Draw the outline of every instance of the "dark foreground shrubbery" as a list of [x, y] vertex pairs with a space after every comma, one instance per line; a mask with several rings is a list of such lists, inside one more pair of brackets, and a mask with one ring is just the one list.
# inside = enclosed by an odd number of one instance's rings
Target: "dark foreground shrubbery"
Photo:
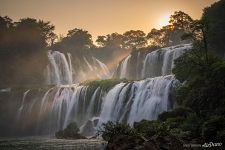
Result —
[[[104, 140], [108, 141], [107, 149], [111, 150], [114, 149], [119, 149], [123, 150], [130, 149], [154, 149], [158, 150], [165, 149], [171, 150], [184, 149], [183, 144], [191, 143], [192, 144], [202, 144], [212, 142], [216, 143], [220, 142], [224, 143], [225, 135], [225, 118], [222, 116], [212, 116], [210, 120], [205, 120], [200, 116], [193, 112], [189, 111], [191, 109], [185, 108], [178, 108], [173, 111], [165, 112], [160, 115], [162, 117], [163, 115], [163, 120], [152, 120], [154, 121], [143, 120], [139, 122], [134, 123], [133, 127], [129, 126], [128, 124], [108, 122], [109, 123], [103, 124], [102, 130], [100, 131]], [[181, 114], [181, 110], [185, 111]]]
[[79, 128], [77, 126], [75, 122], [73, 122], [69, 124], [66, 128], [67, 129], [61, 130], [55, 133], [56, 138], [61, 139], [86, 139], [86, 137], [79, 134], [78, 131], [79, 133]]
[[103, 139], [108, 141], [107, 149], [111, 149], [109, 150], [116, 149], [125, 150], [130, 149], [128, 150], [137, 149], [144, 149], [142, 150], [149, 149], [181, 149], [182, 147], [182, 142], [170, 133], [167, 129], [165, 124], [157, 121], [153, 121], [141, 120], [143, 121], [134, 123], [134, 127], [132, 127], [127, 124], [120, 123], [116, 122], [117, 123], [109, 122], [103, 125], [103, 127], [100, 132], [102, 135]]

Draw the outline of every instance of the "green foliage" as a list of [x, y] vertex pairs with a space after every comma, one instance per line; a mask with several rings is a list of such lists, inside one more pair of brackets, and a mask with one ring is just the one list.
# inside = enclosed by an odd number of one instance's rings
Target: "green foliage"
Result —
[[63, 139], [82, 139], [86, 138], [78, 133], [79, 132], [79, 128], [78, 128], [76, 123], [74, 122], [73, 122], [69, 124], [66, 128], [67, 129], [61, 130], [55, 133], [56, 138]]
[[205, 23], [207, 27], [207, 34], [206, 32], [208, 43], [209, 41], [209, 47], [215, 51], [218, 55], [219, 57], [224, 58], [225, 50], [225, 27], [225, 20], [224, 22], [225, 14], [225, 1], [223, 0], [221, 0], [216, 2], [209, 7], [205, 8], [204, 11], [202, 18], [202, 19]]
[[157, 133], [159, 129], [159, 122], [157, 121], [153, 121], [143, 120], [139, 122], [135, 122], [134, 124], [134, 128], [137, 132], [142, 134], [145, 137], [151, 137], [156, 134], [157, 134]]
[[133, 49], [145, 47], [147, 43], [146, 36], [144, 32], [140, 30], [132, 30], [128, 31], [123, 34], [124, 38], [124, 42], [128, 49]]
[[219, 138], [224, 137], [225, 125], [225, 118], [222, 116], [213, 116], [203, 124], [202, 131], [202, 135], [206, 141], [207, 141], [222, 140]]
[[125, 48], [124, 37], [123, 35], [116, 33], [111, 33], [113, 34], [109, 34], [105, 36], [98, 36], [96, 41], [98, 44], [99, 45], [102, 47], [111, 47], [119, 49], [121, 48]]
[[176, 91], [176, 99], [179, 104], [191, 108], [195, 111], [199, 113], [202, 111], [208, 111], [208, 112], [212, 111], [212, 112], [216, 109], [224, 107], [225, 105], [224, 98], [225, 100], [225, 95], [223, 91], [225, 90], [225, 79], [223, 78], [225, 75], [225, 62], [219, 59], [212, 54], [209, 54], [206, 62], [206, 57], [204, 57], [204, 52], [198, 47], [194, 47], [194, 49], [187, 52], [182, 56], [175, 61], [175, 67], [172, 72], [175, 74], [176, 78], [180, 80], [181, 82], [185, 81], [183, 85]]
[[175, 29], [176, 28], [182, 30], [189, 30], [190, 28], [190, 26], [193, 21], [193, 19], [187, 14], [181, 11], [175, 11], [173, 15], [170, 16], [170, 20], [169, 23], [173, 25]]
[[87, 50], [86, 51], [91, 48], [94, 47], [91, 34], [87, 33], [89, 32], [81, 29], [76, 28], [72, 30], [69, 30], [67, 36], [62, 38], [61, 41], [58, 42], [53, 45], [52, 46], [51, 48], [55, 50], [61, 51], [63, 50], [65, 52], [70, 52], [72, 54], [79, 54], [81, 56], [86, 52], [83, 50]]
[[110, 121], [106, 123], [105, 122], [102, 126], [102, 130], [101, 128], [98, 132], [98, 134], [101, 134], [104, 140], [108, 141], [116, 136], [122, 135], [126, 135], [133, 136], [136, 134], [134, 130], [127, 124], [121, 123], [118, 122], [114, 123]]
[[173, 71], [177, 79], [184, 83], [176, 91], [175, 95], [177, 103], [181, 106], [191, 108], [192, 112], [180, 124], [176, 124], [176, 121], [170, 119], [170, 115], [166, 113], [158, 117], [167, 122], [167, 124], [176, 126], [170, 132], [184, 140], [189, 140], [195, 139], [207, 141], [220, 141], [224, 139], [224, 135], [225, 121], [224, 117], [225, 99], [225, 61], [219, 58], [209, 50], [209, 48], [217, 52], [224, 51], [224, 33], [224, 28], [222, 29], [219, 25], [223, 25], [222, 20], [224, 13], [224, 1], [220, 1], [205, 9], [202, 20], [194, 22], [192, 29], [192, 35], [195, 42], [192, 50], [188, 51], [176, 60], [175, 61], [175, 67]]
[[183, 124], [180, 125], [180, 127], [184, 132], [188, 132], [190, 133], [189, 137], [190, 139], [199, 138], [201, 137], [201, 129], [203, 121], [196, 113], [194, 113], [190, 114], [184, 121]]
[[190, 140], [194, 138], [199, 138], [201, 137], [201, 133], [202, 119], [198, 117], [196, 113], [195, 113], [189, 108], [178, 108], [174, 110], [169, 112], [165, 112], [159, 115], [159, 121], [164, 122], [165, 122], [166, 127], [172, 135], [177, 136], [181, 139], [186, 140]]
[[13, 22], [8, 16], [2, 17], [0, 15], [0, 68], [5, 72], [0, 74], [0, 84], [3, 86], [9, 86], [31, 84], [43, 84], [44, 79], [43, 72], [47, 64], [47, 57], [46, 52], [47, 46], [51, 44], [50, 41], [54, 40], [55, 35], [53, 31], [54, 31], [54, 26], [50, 22], [46, 22], [42, 20], [38, 20], [31, 18], [25, 18], [21, 19], [17, 22]]
[[114, 79], [99, 80], [90, 81], [86, 81], [83, 83], [81, 84], [88, 86], [97, 87], [95, 88], [99, 87], [104, 88], [102, 89], [108, 90], [117, 84], [121, 83], [122, 82], [126, 82], [124, 83], [130, 82], [130, 81], [124, 78], [125, 79], [112, 78]]
[[158, 117], [158, 120], [163, 121], [165, 121], [169, 118], [177, 118], [175, 117], [187, 118], [187, 117], [191, 112], [192, 114], [192, 110], [190, 108], [186, 108], [180, 107], [179, 108], [175, 108], [174, 110], [166, 112], [161, 113]]

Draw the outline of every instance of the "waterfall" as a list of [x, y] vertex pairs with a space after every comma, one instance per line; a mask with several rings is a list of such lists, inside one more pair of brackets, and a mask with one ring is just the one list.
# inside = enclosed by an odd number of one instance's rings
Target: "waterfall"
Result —
[[99, 69], [100, 72], [98, 72], [98, 76], [103, 79], [109, 78], [110, 76], [110, 72], [105, 64], [100, 61], [94, 57], [92, 57], [93, 60], [95, 64], [97, 71], [99, 67], [100, 71]]
[[[113, 85], [108, 88], [104, 88], [98, 80], [99, 84], [93, 85], [92, 84], [72, 83], [75, 81], [73, 64], [71, 55], [68, 52], [67, 57], [62, 53], [50, 51], [48, 54], [50, 63], [48, 67], [50, 71], [48, 75], [50, 83], [57, 83], [57, 85], [43, 90], [36, 89], [37, 94], [32, 96], [32, 92], [29, 90], [24, 93], [22, 102], [17, 111], [20, 122], [23, 122], [24, 128], [29, 127], [29, 132], [37, 134], [53, 134], [57, 131], [63, 129], [71, 122], [75, 121], [80, 129], [80, 132], [84, 135], [89, 136], [94, 134], [100, 128], [102, 124], [108, 121], [117, 121], [127, 123], [132, 126], [135, 122], [141, 121], [142, 119], [151, 120], [157, 119], [158, 115], [163, 112], [172, 109], [173, 98], [172, 93], [176, 87], [180, 84], [171, 73], [171, 71], [174, 66], [174, 60], [184, 53], [184, 52], [192, 47], [190, 43], [176, 46], [159, 49], [144, 55], [140, 52], [137, 52], [137, 57], [135, 57], [137, 64], [132, 65], [134, 62], [132, 54], [125, 58], [118, 67], [117, 70], [121, 78], [127, 77], [131, 77], [130, 72], [131, 69], [135, 72], [135, 77], [144, 79], [136, 81], [124, 81]], [[107, 66], [94, 57], [90, 58], [83, 57], [83, 64], [87, 67], [76, 71], [76, 75], [83, 75], [81, 79], [90, 79], [89, 75], [95, 79], [101, 79], [111, 77]], [[111, 79], [105, 82], [112, 82]]]
[[[71, 59], [72, 58], [68, 57], [68, 59], [66, 59], [66, 56], [64, 54], [57, 51], [49, 51], [48, 54], [48, 56], [50, 63], [47, 67], [47, 83], [50, 84], [72, 84], [73, 82], [72, 72]], [[67, 55], [70, 56], [69, 54]]]
[[[38, 129], [38, 133], [42, 133], [42, 128], [52, 128], [44, 134], [54, 134], [58, 130], [65, 128], [71, 121], [76, 121], [81, 130], [82, 133], [86, 135], [91, 135], [104, 123], [108, 121], [119, 121], [131, 124], [132, 126], [134, 122], [144, 119], [152, 120], [157, 119], [158, 114], [171, 108], [169, 103], [171, 99], [170, 94], [172, 89], [177, 85], [178, 81], [171, 75], [167, 76], [164, 76], [137, 81], [127, 82], [123, 82], [115, 85], [110, 90], [106, 90], [98, 86], [97, 87], [80, 85], [62, 86], [54, 87], [48, 90], [39, 101], [34, 97], [29, 101], [31, 107], [36, 106], [36, 110], [38, 114]], [[22, 110], [23, 119], [33, 117], [35, 112], [25, 113], [30, 111], [28, 106]], [[87, 129], [90, 132], [86, 132]]]
[[181, 45], [175, 46], [163, 48], [152, 52], [148, 54], [147, 55], [144, 61], [144, 64], [142, 72], [142, 78], [159, 76], [164, 75], [162, 76], [167, 75], [172, 73], [172, 69], [174, 66], [174, 60], [180, 56], [187, 50], [192, 48], [192, 45], [190, 44], [185, 44]]
[[105, 78], [109, 78], [110, 76], [110, 72], [105, 64], [101, 62], [101, 61], [94, 57], [93, 56], [91, 61], [90, 61], [85, 57], [83, 57], [84, 64], [85, 65], [79, 69], [81, 70], [76, 70], [76, 73], [72, 61], [72, 57], [70, 53], [65, 54], [57, 51], [49, 51], [48, 54], [49, 64], [46, 69], [47, 69], [47, 74], [46, 76], [47, 80], [47, 84], [52, 85], [68, 85], [90, 79], [96, 79], [96, 78], [100, 79]]
[[17, 120], [20, 119], [22, 111], [24, 107], [26, 97], [30, 90], [28, 90], [24, 92], [23, 95], [21, 106], [19, 107], [17, 115]]
[[[140, 56], [140, 50], [137, 54], [137, 57], [133, 57], [133, 59], [137, 59], [136, 60], [132, 62], [132, 58], [131, 55], [127, 56], [120, 64], [117, 68], [115, 73], [119, 78], [136, 79], [138, 80], [141, 79], [153, 77], [162, 76], [172, 74], [172, 69], [174, 66], [174, 60], [180, 56], [186, 51], [192, 48], [192, 44], [182, 44], [180, 45], [162, 48], [151, 52], [146, 54], [142, 62], [141, 63]], [[140, 67], [143, 70], [139, 71]]]
[[127, 58], [122, 62], [121, 67], [120, 77], [123, 78], [125, 78], [126, 77], [128, 72], [127, 71], [127, 65], [129, 60], [131, 56], [130, 54], [128, 57], [127, 55]]

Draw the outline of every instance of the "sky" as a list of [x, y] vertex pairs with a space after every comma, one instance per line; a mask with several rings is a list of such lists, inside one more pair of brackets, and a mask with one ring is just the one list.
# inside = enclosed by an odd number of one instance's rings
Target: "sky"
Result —
[[115, 32], [120, 33], [133, 29], [134, 30], [142, 30], [146, 33], [150, 32], [151, 28], [159, 28], [167, 23], [170, 15], [176, 11], [181, 10], [190, 15], [194, 19], [199, 19], [201, 16], [203, 8], [204, 8], [219, 0], [0, 0], [0, 15], [3, 16], [7, 15], [15, 21], [17, 21], [21, 18], [29, 17], [39, 19], [46, 21], [49, 21], [56, 26], [55, 33], [60, 34], [66, 35], [68, 30], [76, 28], [81, 28], [90, 32], [95, 40], [98, 35], [104, 35]]

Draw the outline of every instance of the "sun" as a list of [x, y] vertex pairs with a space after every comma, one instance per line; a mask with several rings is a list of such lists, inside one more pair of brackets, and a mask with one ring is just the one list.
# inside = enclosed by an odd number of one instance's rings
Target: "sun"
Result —
[[163, 28], [161, 27], [165, 26], [169, 24], [170, 16], [171, 15], [167, 14], [159, 18], [158, 25], [159, 28]]

